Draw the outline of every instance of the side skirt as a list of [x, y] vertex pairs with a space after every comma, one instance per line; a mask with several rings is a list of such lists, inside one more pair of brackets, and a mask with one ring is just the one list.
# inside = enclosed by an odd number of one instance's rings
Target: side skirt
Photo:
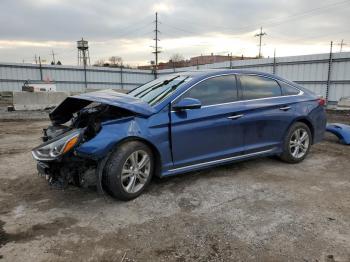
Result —
[[247, 154], [231, 157], [205, 162], [195, 164], [181, 167], [167, 170], [162, 175], [163, 177], [168, 176], [175, 175], [180, 173], [184, 173], [188, 172], [202, 169], [218, 165], [220, 165], [232, 162], [237, 161], [243, 160], [259, 156], [271, 155], [279, 153], [277, 147], [275, 147], [270, 149], [262, 151]]

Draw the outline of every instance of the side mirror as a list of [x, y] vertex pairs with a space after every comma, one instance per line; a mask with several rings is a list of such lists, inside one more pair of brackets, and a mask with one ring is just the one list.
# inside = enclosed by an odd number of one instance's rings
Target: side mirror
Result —
[[201, 103], [198, 99], [192, 98], [184, 98], [179, 101], [179, 102], [172, 106], [173, 110], [178, 111], [189, 109], [197, 109], [201, 108], [202, 104]]

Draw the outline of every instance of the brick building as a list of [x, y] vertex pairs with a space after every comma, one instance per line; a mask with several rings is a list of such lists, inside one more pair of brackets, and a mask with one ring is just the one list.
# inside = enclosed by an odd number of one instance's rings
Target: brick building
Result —
[[[187, 67], [200, 65], [216, 63], [221, 62], [247, 59], [253, 59], [253, 57], [248, 57], [238, 56], [234, 56], [226, 55], [228, 56], [222, 55], [214, 55], [213, 53], [210, 55], [202, 55], [194, 57], [192, 57], [188, 60], [186, 60], [174, 62], [170, 60], [167, 62], [161, 62], [157, 65], [159, 70], [164, 69]], [[151, 65], [147, 65], [145, 66], [140, 66], [137, 68], [142, 69], [151, 69], [154, 67]]]

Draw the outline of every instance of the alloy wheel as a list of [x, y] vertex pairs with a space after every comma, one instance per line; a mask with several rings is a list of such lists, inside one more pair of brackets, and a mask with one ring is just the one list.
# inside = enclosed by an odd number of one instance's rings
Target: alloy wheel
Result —
[[308, 132], [305, 129], [301, 128], [297, 128], [293, 133], [290, 139], [289, 146], [291, 155], [295, 158], [298, 159], [302, 158], [306, 154], [309, 147], [310, 141]]
[[122, 185], [125, 191], [129, 193], [136, 193], [142, 189], [146, 183], [148, 178], [150, 174], [151, 166], [150, 156], [144, 150], [139, 150], [134, 152], [128, 157], [123, 166], [122, 170], [121, 179]]

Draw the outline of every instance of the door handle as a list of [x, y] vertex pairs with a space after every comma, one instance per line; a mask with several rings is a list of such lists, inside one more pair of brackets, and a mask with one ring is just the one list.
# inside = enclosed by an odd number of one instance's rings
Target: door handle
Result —
[[283, 111], [287, 111], [292, 108], [289, 106], [285, 106], [280, 108], [279, 109]]
[[229, 119], [233, 120], [238, 119], [244, 116], [244, 114], [239, 114], [241, 115], [235, 115], [227, 117]]

